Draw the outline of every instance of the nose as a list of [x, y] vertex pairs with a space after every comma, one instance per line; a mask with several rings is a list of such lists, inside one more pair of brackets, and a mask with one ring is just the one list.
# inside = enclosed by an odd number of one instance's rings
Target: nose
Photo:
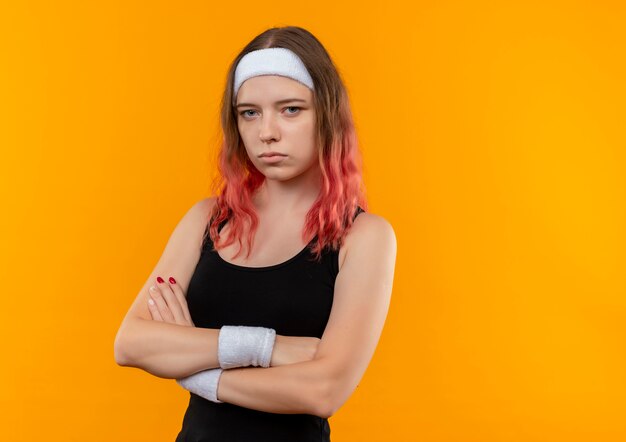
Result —
[[262, 117], [260, 127], [260, 132], [259, 134], [261, 141], [266, 142], [272, 140], [278, 141], [278, 128], [276, 123], [271, 115]]

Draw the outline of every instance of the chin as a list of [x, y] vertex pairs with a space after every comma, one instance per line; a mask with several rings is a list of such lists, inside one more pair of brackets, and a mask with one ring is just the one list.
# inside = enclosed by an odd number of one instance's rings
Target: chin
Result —
[[261, 170], [266, 179], [278, 181], [287, 181], [296, 177], [302, 173], [294, 173], [291, 171], [289, 172], [283, 169], [283, 170], [277, 168], [273, 170], [268, 170], [270, 169]]

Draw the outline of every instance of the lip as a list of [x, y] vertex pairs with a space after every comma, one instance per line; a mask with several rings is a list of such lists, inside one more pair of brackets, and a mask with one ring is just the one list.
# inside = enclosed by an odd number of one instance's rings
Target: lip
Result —
[[260, 157], [265, 157], [278, 156], [278, 155], [282, 156], [286, 156], [286, 155], [276, 152], [271, 151], [269, 152], [265, 152], [261, 154], [260, 153]]
[[271, 164], [281, 162], [287, 156], [283, 155], [274, 155], [272, 156], [264, 156], [260, 157], [261, 160], [267, 163]]

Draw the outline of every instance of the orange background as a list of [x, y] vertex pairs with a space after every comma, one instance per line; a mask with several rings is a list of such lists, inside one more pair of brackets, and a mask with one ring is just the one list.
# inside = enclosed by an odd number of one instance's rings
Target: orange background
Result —
[[363, 151], [370, 210], [391, 221], [399, 242], [392, 304], [378, 349], [358, 389], [331, 421], [332, 441], [621, 441], [626, 439], [626, 262], [625, 9], [622, 2], [468, 2], [366, 3], [327, 1], [218, 4], [207, 2], [103, 2], [3, 2], [0, 12], [0, 58], [2, 243], [0, 261], [2, 276], [0, 394], [2, 439], [14, 441], [173, 441], [180, 427], [189, 394], [173, 382], [115, 364], [112, 345], [121, 320], [158, 259], [176, 223], [193, 203], [206, 196], [214, 168], [219, 101], [228, 64], [250, 39], [270, 26], [299, 25], [312, 31], [329, 50], [348, 87]]

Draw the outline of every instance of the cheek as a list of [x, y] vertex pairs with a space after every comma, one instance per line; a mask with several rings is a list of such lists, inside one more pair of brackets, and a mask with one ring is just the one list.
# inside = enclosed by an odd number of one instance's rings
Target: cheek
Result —
[[284, 130], [288, 132], [290, 137], [294, 137], [295, 139], [307, 141], [305, 142], [309, 143], [313, 143], [316, 136], [316, 128], [315, 121], [303, 121], [296, 125], [286, 127]]
[[249, 129], [239, 129], [239, 136], [247, 152], [249, 150], [248, 146], [250, 146], [252, 141], [253, 141], [252, 135]]

